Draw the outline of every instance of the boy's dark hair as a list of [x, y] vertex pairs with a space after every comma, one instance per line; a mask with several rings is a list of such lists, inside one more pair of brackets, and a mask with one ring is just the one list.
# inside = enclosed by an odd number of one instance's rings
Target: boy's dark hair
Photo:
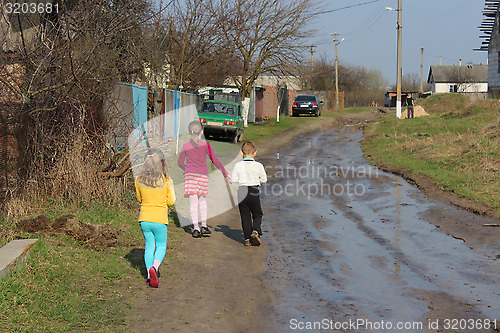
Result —
[[241, 148], [241, 150], [245, 156], [248, 156], [252, 154], [256, 151], [256, 147], [254, 143], [251, 141], [247, 141], [245, 142], [244, 142]]
[[196, 121], [191, 121], [188, 125], [188, 130], [189, 134], [199, 134], [202, 130], [202, 126], [200, 121], [194, 120]]

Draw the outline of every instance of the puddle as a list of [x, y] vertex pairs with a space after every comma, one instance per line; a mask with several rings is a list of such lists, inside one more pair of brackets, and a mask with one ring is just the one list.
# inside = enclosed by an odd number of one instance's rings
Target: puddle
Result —
[[[429, 200], [416, 188], [401, 178], [375, 169], [364, 159], [360, 148], [361, 132], [338, 134], [333, 130], [308, 134], [295, 139], [289, 146], [280, 149], [279, 161], [275, 157], [261, 160], [275, 175], [264, 189], [262, 203], [276, 209], [264, 216], [265, 241], [270, 245], [267, 277], [280, 302], [276, 320], [280, 331], [294, 331], [291, 320], [314, 322], [332, 319], [338, 322], [365, 319], [375, 322], [422, 322], [430, 307], [429, 300], [418, 295], [422, 291], [448, 294], [482, 312], [486, 318], [497, 319], [500, 312], [498, 278], [499, 262], [473, 251], [461, 241], [445, 234], [424, 218], [426, 212], [433, 209], [450, 209], [450, 207]], [[412, 328], [412, 332], [424, 331]]]

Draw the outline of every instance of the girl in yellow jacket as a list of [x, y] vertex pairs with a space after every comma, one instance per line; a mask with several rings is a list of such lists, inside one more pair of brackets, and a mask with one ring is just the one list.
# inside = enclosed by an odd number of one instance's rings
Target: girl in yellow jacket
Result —
[[175, 194], [170, 192], [166, 170], [166, 163], [163, 153], [157, 149], [150, 149], [147, 153], [142, 171], [135, 180], [136, 194], [138, 200], [141, 204], [139, 219], [141, 229], [143, 233], [145, 241], [145, 252], [144, 256], [145, 264], [148, 273], [147, 284], [152, 287], [158, 288], [158, 269], [166, 253], [167, 239], [168, 209], [168, 205], [173, 205], [175, 200]]

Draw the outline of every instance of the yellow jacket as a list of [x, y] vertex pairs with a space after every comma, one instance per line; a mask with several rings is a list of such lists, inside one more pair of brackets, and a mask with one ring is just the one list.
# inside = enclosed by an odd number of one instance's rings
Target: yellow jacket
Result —
[[136, 180], [135, 184], [137, 200], [141, 203], [141, 207], [138, 221], [143, 221], [150, 222], [168, 224], [168, 205], [173, 205], [175, 201], [175, 194], [170, 193], [167, 179], [165, 179], [162, 186], [155, 188], [150, 187]]

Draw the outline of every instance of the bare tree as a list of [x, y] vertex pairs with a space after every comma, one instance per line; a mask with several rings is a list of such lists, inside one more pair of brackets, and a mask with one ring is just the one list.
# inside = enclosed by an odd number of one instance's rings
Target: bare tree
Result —
[[[18, 188], [23, 188], [23, 183], [31, 177], [41, 186], [50, 183], [51, 195], [66, 195], [71, 188], [77, 194], [82, 187], [83, 178], [78, 179], [73, 170], [61, 170], [61, 165], [67, 165], [68, 158], [77, 156], [82, 162], [81, 168], [96, 176], [100, 157], [105, 148], [105, 144], [101, 137], [106, 125], [103, 121], [102, 102], [116, 81], [133, 82], [142, 77], [143, 64], [151, 54], [147, 52], [149, 37], [147, 33], [149, 20], [155, 15], [147, 0], [132, 1], [120, 0], [77, 0], [58, 2], [58, 11], [36, 15], [32, 14], [27, 15], [3, 12], [0, 39], [3, 51], [0, 55], [1, 64], [8, 64], [0, 72], [0, 90], [11, 95], [1, 101], [8, 107], [2, 109], [2, 113], [12, 119], [12, 126], [8, 131], [17, 141], [17, 158]], [[99, 186], [94, 186], [95, 191], [99, 190]], [[54, 185], [56, 179], [59, 185]]]
[[315, 7], [312, 0], [218, 0], [212, 7], [212, 15], [219, 17], [221, 24], [221, 31], [229, 43], [229, 51], [238, 61], [237, 75], [231, 76], [241, 94], [243, 105], [243, 114], [246, 126], [250, 92], [255, 81], [261, 74], [287, 74], [290, 66], [301, 61], [301, 52], [297, 52], [297, 46], [304, 45], [305, 38], [310, 35], [308, 25], [313, 17]]
[[175, 1], [174, 5], [169, 12], [170, 16], [164, 22], [165, 30], [164, 34], [165, 49], [170, 70], [169, 77], [169, 86], [173, 89], [183, 88], [187, 90], [192, 90], [203, 85], [213, 85], [222, 84], [226, 76], [234, 63], [231, 51], [228, 47], [228, 42], [222, 33], [222, 22], [220, 17], [212, 15], [211, 1], [201, 0], [186, 0], [182, 1]]
[[[357, 66], [339, 63], [339, 90], [344, 92], [345, 106], [361, 106], [369, 105], [373, 100], [382, 105], [384, 99], [384, 95], [386, 91], [388, 83], [380, 71], [373, 69], [369, 70], [362, 66]], [[312, 73], [310, 87], [314, 90], [324, 90], [335, 91], [335, 69], [334, 64], [325, 59], [321, 59], [315, 63]]]
[[407, 73], [403, 75], [402, 80], [402, 90], [408, 92], [416, 92], [420, 90], [420, 75], [415, 73]]

